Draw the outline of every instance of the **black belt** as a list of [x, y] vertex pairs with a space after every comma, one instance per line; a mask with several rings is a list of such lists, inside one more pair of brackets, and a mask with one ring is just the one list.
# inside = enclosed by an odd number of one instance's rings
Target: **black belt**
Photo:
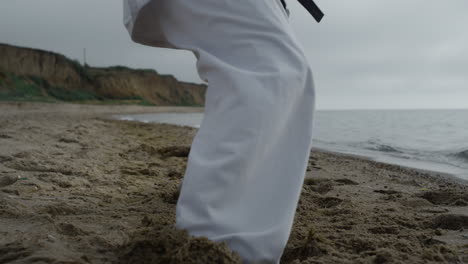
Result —
[[[324, 15], [322, 11], [320, 9], [314, 2], [313, 0], [298, 0], [303, 7], [312, 15], [317, 22], [320, 22], [322, 19]], [[285, 0], [281, 0], [282, 4], [286, 9], [286, 5]]]

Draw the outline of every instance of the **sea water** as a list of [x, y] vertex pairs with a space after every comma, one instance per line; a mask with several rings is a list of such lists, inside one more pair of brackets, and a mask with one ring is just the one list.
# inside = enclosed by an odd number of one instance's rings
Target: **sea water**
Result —
[[[416, 168], [452, 174], [468, 181], [468, 109], [466, 110], [359, 110], [317, 111], [315, 115], [314, 128], [314, 147], [335, 152], [364, 156], [374, 160]], [[165, 113], [161, 114], [147, 114], [116, 116], [120, 119], [173, 124], [199, 127], [203, 118], [203, 113], [178, 114], [174, 113]]]

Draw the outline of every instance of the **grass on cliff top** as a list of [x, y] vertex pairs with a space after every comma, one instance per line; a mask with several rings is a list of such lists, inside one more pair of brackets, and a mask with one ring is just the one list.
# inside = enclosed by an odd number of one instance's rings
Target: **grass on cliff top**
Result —
[[102, 67], [95, 67], [91, 68], [94, 70], [107, 71], [105, 72], [112, 71], [122, 71], [139, 72], [143, 72], [154, 73], [158, 73], [153, 69], [136, 69], [130, 68], [126, 66], [116, 65], [118, 66]]
[[0, 100], [3, 101], [51, 101], [51, 98], [48, 98], [44, 93], [43, 89], [39, 86], [24, 79], [19, 77], [1, 72], [0, 89]]
[[135, 74], [144, 74], [149, 73], [158, 74], [156, 70], [150, 69], [134, 69], [124, 66], [123, 66], [117, 65], [119, 66], [101, 67], [89, 67], [84, 69], [86, 70], [88, 75], [93, 79], [99, 79], [97, 78], [108, 76], [117, 75], [123, 72], [127, 72]]
[[[46, 102], [68, 102], [84, 104], [103, 104], [107, 105], [116, 104], [132, 105], [153, 106], [157, 105], [150, 102], [144, 98], [136, 95], [123, 98], [104, 97], [104, 96], [97, 94], [93, 91], [85, 90], [67, 89], [49, 84], [47, 80], [37, 76], [18, 76], [0, 68], [0, 101], [23, 101]], [[192, 95], [185, 90], [182, 95], [176, 91], [177, 96], [181, 97], [177, 104], [178, 106], [203, 106], [193, 103], [194, 99]], [[75, 68], [82, 77], [87, 76], [86, 79], [90, 81], [96, 76], [86, 67], [82, 66], [75, 60]], [[103, 71], [112, 70], [128, 70], [142, 72], [156, 72], [153, 70], [135, 70], [122, 66], [113, 66], [115, 67], [103, 68]], [[167, 98], [163, 97], [159, 95], [162, 102], [172, 102]]]
[[116, 104], [152, 106], [155, 105], [138, 96], [134, 96], [127, 98], [116, 99], [110, 98], [102, 98], [93, 92], [81, 90], [68, 90], [61, 87], [52, 86], [45, 80], [41, 78], [33, 76], [27, 77], [20, 77], [10, 73], [8, 73], [0, 69], [0, 101], [21, 101], [44, 102], [69, 102], [87, 104]]

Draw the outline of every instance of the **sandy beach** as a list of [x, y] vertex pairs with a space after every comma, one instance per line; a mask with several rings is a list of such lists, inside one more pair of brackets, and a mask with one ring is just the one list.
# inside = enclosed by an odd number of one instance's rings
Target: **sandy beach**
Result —
[[[206, 239], [189, 237], [184, 231], [174, 229], [176, 204], [191, 142], [196, 132], [194, 128], [160, 124], [150, 124], [114, 120], [109, 116], [116, 114], [163, 112], [199, 112], [201, 108], [179, 107], [161, 107], [27, 103], [0, 103], [0, 178], [20, 179], [16, 183], [0, 188], [0, 263], [241, 263], [237, 255], [228, 250], [226, 245], [213, 243]], [[313, 150], [292, 233], [281, 263], [468, 263], [468, 184], [449, 176], [370, 161], [363, 158]]]

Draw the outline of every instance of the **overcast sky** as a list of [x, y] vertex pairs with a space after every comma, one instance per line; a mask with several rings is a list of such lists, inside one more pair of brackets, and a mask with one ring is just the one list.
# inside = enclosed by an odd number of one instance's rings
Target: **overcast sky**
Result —
[[[468, 0], [392, 0], [315, 0], [327, 16], [319, 25], [293, 0], [287, 0], [291, 13], [291, 21], [302, 43], [314, 73], [317, 92], [318, 109], [416, 108], [468, 108]], [[145, 47], [131, 42], [122, 24], [122, 0], [0, 0], [0, 42], [55, 51], [82, 62], [83, 47], [87, 49], [87, 63], [95, 66], [124, 65], [140, 68], [152, 68], [161, 73], [172, 74], [184, 81], [201, 82], [196, 73], [194, 56], [188, 52]]]

